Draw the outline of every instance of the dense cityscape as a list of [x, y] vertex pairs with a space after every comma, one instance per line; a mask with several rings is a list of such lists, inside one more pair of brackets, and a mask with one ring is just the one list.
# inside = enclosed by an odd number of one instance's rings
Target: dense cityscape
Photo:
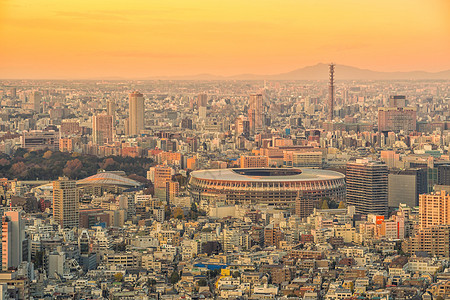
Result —
[[2, 221], [0, 299], [341, 299], [447, 299], [450, 295], [450, 116], [449, 111], [450, 89], [448, 80], [339, 81], [339, 66], [329, 64], [329, 81], [196, 80], [192, 81], [174, 80], [134, 81], [118, 80], [1, 80], [0, 192]]

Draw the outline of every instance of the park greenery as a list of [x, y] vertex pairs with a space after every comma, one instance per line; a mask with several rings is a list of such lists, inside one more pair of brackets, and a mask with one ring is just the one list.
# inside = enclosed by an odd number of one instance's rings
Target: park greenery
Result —
[[45, 150], [30, 151], [20, 148], [12, 155], [0, 154], [0, 177], [4, 177], [9, 179], [28, 180], [53, 180], [61, 176], [66, 176], [71, 179], [81, 179], [96, 174], [99, 169], [107, 171], [123, 171], [128, 175], [132, 175], [142, 177], [146, 177], [146, 173], [150, 167], [154, 165], [153, 160], [149, 158], [137, 158], [116, 156], [100, 157], [92, 155]]

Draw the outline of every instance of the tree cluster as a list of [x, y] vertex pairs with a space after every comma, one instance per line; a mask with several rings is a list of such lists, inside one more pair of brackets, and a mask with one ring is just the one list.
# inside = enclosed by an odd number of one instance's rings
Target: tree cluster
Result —
[[113, 156], [102, 158], [96, 156], [83, 154], [62, 152], [57, 151], [53, 152], [49, 150], [28, 151], [25, 149], [20, 148], [11, 156], [4, 154], [0, 154], [0, 177], [4, 177], [12, 179], [16, 178], [19, 180], [52, 180], [62, 176], [66, 176], [72, 179], [81, 179], [96, 174], [99, 168], [108, 171], [115, 171], [119, 170], [123, 171], [127, 174], [135, 174], [137, 178], [141, 179], [146, 177], [146, 172], [153, 164], [153, 160], [149, 158], [133, 158], [129, 157]]

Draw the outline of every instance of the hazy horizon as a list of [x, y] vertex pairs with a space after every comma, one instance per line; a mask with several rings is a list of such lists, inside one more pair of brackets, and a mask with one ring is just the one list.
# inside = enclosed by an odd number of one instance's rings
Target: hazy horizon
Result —
[[329, 62], [382, 72], [406, 72], [419, 70], [430, 72], [450, 70], [450, 1], [440, 0], [357, 1], [353, 0], [339, 1], [325, 0], [241, 1], [233, 0], [225, 2], [172, 0], [163, 2], [131, 1], [124, 2], [88, 1], [61, 2], [52, 0], [32, 1], [21, 0], [11, 1], [0, 0], [0, 36], [4, 42], [0, 50], [0, 78], [60, 79], [77, 78], [132, 78], [192, 76], [198, 74], [213, 74], [219, 76], [231, 76], [245, 73], [266, 75], [288, 72], [302, 67]]

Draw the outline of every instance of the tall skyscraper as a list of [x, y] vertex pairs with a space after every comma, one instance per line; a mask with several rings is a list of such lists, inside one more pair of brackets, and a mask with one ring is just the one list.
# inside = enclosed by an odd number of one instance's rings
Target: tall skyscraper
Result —
[[113, 99], [109, 99], [107, 102], [107, 115], [108, 115], [112, 116], [113, 120], [113, 124], [115, 121], [115, 115], [116, 107], [116, 103]]
[[2, 266], [2, 270], [5, 271], [12, 267], [17, 268], [22, 261], [28, 261], [28, 244], [25, 235], [25, 225], [23, 219], [23, 211], [19, 210], [17, 211], [6, 211], [2, 218], [2, 242], [1, 240], [2, 247], [1, 252]]
[[140, 134], [141, 130], [145, 129], [144, 122], [144, 98], [142, 94], [136, 91], [129, 95], [129, 119], [128, 135], [134, 136]]
[[53, 215], [54, 219], [61, 227], [66, 228], [71, 228], [79, 226], [79, 191], [76, 185], [76, 181], [70, 180], [65, 177], [60, 177], [58, 180], [53, 182]]
[[30, 109], [31, 109], [34, 111], [39, 113], [40, 111], [41, 100], [42, 98], [41, 93], [37, 91], [33, 91], [30, 95], [29, 100]]
[[106, 143], [111, 143], [113, 140], [113, 117], [110, 115], [95, 115], [97, 116], [93, 116], [93, 141], [95, 144], [102, 145]]
[[249, 99], [248, 120], [249, 118], [251, 132], [254, 133], [263, 129], [264, 124], [263, 115], [263, 95], [261, 94], [252, 94]]
[[199, 109], [201, 107], [207, 107], [207, 94], [202, 93], [197, 96], [197, 108]]
[[347, 163], [347, 169], [346, 173], [347, 181], [347, 205], [354, 205], [356, 213], [365, 214], [387, 215], [388, 199], [388, 170], [386, 164], [366, 159], [357, 159], [356, 162], [351, 162]]
[[333, 120], [334, 108], [334, 70], [335, 66], [332, 62], [329, 66], [329, 92], [328, 105], [328, 109], [329, 109], [327, 118], [328, 122], [331, 122]]

